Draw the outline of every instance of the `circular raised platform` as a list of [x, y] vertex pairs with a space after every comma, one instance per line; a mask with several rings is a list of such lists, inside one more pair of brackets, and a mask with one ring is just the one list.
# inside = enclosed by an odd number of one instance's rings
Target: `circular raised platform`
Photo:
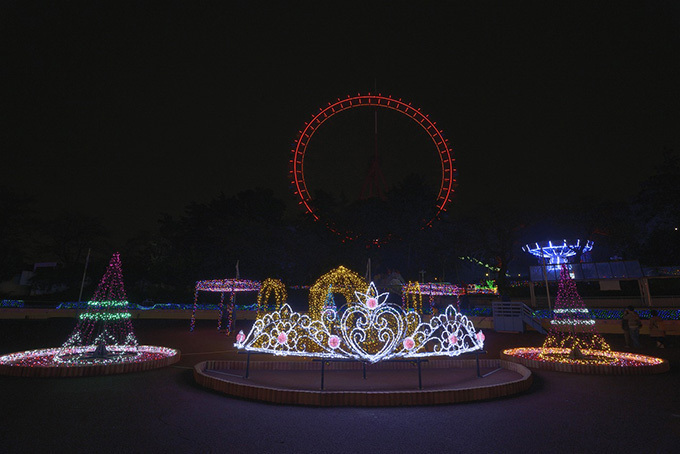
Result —
[[[535, 369], [585, 374], [616, 375], [638, 375], [655, 374], [667, 372], [670, 367], [667, 360], [649, 356], [626, 352], [603, 351], [597, 350], [584, 350], [586, 358], [578, 360], [567, 359], [571, 349], [551, 348], [549, 354], [557, 359], [551, 361], [542, 347], [521, 347], [505, 350], [501, 354], [501, 358]], [[587, 355], [591, 355], [597, 359], [589, 360]]]
[[194, 378], [200, 385], [228, 395], [253, 400], [283, 404], [318, 406], [398, 406], [447, 404], [497, 398], [520, 393], [528, 389], [533, 381], [531, 371], [520, 364], [496, 359], [479, 359], [481, 377], [477, 376], [476, 360], [453, 360], [445, 359], [422, 362], [422, 390], [418, 386], [418, 367], [412, 362], [384, 362], [366, 366], [366, 379], [363, 378], [363, 362], [332, 362], [325, 366], [323, 391], [321, 388], [321, 364], [317, 361], [274, 361], [250, 362], [249, 378], [245, 379], [246, 365], [245, 361], [207, 361], [199, 363], [194, 367]]
[[[28, 377], [79, 377], [118, 374], [143, 371], [164, 367], [176, 363], [180, 358], [180, 350], [163, 347], [142, 345], [136, 347], [134, 354], [121, 354], [106, 358], [93, 358], [67, 362], [55, 360], [55, 356], [60, 352], [61, 348], [52, 348], [12, 353], [0, 357], [0, 375]], [[120, 353], [126, 353], [125, 347], [119, 347]]]

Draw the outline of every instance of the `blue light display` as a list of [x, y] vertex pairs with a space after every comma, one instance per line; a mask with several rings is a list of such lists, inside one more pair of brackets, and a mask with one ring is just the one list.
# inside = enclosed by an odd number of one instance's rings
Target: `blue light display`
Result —
[[562, 264], [569, 263], [569, 258], [573, 257], [580, 251], [582, 254], [591, 251], [593, 247], [593, 242], [588, 240], [582, 245], [579, 239], [571, 243], [565, 239], [562, 244], [553, 244], [551, 240], [544, 244], [535, 243], [533, 246], [528, 244], [522, 247], [523, 250], [537, 257], [541, 261], [548, 258], [548, 264], [554, 267]]

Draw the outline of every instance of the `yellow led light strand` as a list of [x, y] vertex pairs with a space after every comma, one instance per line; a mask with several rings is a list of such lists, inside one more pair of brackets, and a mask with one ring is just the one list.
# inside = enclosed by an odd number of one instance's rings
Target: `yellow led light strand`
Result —
[[280, 309], [281, 305], [285, 303], [287, 299], [287, 293], [286, 288], [282, 281], [272, 278], [268, 278], [263, 281], [257, 296], [257, 319], [262, 315], [263, 308], [266, 310], [268, 300], [273, 294], [275, 301], [275, 310], [277, 311]]
[[422, 314], [422, 296], [419, 283], [409, 281], [406, 287], [402, 293], [403, 306], [406, 311], [413, 310], [417, 312], [418, 314]]
[[320, 277], [310, 289], [309, 300], [309, 316], [314, 320], [319, 320], [322, 314], [324, 305], [328, 295], [329, 288], [332, 288], [333, 293], [338, 293], [343, 295], [348, 303], [354, 301], [356, 291], [365, 292], [368, 288], [368, 283], [357, 273], [342, 266], [339, 266]]
[[520, 357], [531, 360], [557, 362], [568, 364], [593, 365], [604, 365], [622, 367], [622, 366], [635, 367], [658, 365], [663, 363], [664, 359], [649, 356], [625, 352], [593, 350], [583, 350], [584, 358], [570, 358], [571, 348], [551, 348], [547, 349], [532, 347], [520, 347], [502, 351], [504, 355]]

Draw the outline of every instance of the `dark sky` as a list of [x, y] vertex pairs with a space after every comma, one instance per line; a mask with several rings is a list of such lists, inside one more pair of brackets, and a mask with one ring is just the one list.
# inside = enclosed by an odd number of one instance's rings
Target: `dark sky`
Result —
[[[59, 2], [40, 2], [4, 1], [0, 7], [2, 99], [0, 183], [33, 195], [42, 216], [75, 209], [102, 217], [113, 231], [129, 233], [153, 226], [162, 212], [178, 215], [189, 201], [206, 201], [222, 192], [228, 195], [259, 186], [272, 188], [279, 197], [292, 202], [287, 171], [291, 144], [310, 115], [338, 97], [375, 90], [406, 100], [428, 112], [449, 138], [457, 159], [460, 198], [482, 202], [499, 197], [533, 204], [586, 196], [602, 199], [630, 197], [659, 163], [664, 148], [680, 149], [680, 4], [672, 1], [606, 2], [394, 2], [390, 1], [338, 2]], [[366, 175], [367, 160], [347, 149], [372, 151], [372, 116], [353, 109], [323, 126], [310, 146], [310, 186], [338, 190], [333, 170], [339, 161], [355, 187]], [[392, 182], [408, 169], [438, 180], [435, 150], [422, 145], [422, 130], [397, 113], [379, 113], [381, 153]]]

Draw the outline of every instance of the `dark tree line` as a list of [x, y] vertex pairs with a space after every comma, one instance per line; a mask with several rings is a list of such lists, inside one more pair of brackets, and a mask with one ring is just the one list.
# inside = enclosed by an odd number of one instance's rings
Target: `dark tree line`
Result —
[[[505, 275], [513, 261], [532, 262], [520, 248], [525, 243], [549, 239], [576, 238], [595, 240], [597, 260], [607, 260], [612, 256], [639, 260], [646, 265], [677, 265], [680, 261], [680, 167], [677, 153], [667, 152], [656, 173], [645, 182], [634, 200], [622, 202], [595, 202], [583, 199], [541, 208], [521, 203], [487, 201], [483, 204], [455, 201], [451, 209], [429, 228], [422, 229], [423, 222], [432, 215], [433, 192], [419, 177], [411, 176], [393, 187], [385, 200], [373, 199], [348, 202], [324, 193], [316, 194], [317, 209], [336, 231], [351, 233], [358, 237], [350, 242], [302, 213], [287, 212], [285, 203], [270, 190], [254, 189], [229, 197], [222, 194], [206, 202], [189, 204], [181, 216], [162, 216], [157, 231], [144, 232], [129, 240], [122, 249], [128, 291], [132, 300], [190, 301], [195, 280], [235, 277], [237, 260], [242, 278], [255, 279], [278, 278], [289, 284], [310, 284], [323, 273], [341, 264], [363, 274], [370, 257], [374, 274], [397, 270], [408, 280], [419, 280], [421, 269], [427, 272], [426, 279], [457, 280], [457, 270], [463, 265], [458, 257], [471, 256], [500, 270], [493, 275], [502, 291], [511, 283]], [[32, 201], [3, 187], [0, 194], [0, 280], [6, 280], [35, 262], [55, 260], [60, 266], [35, 275], [34, 286], [48, 288], [56, 283], [66, 283], [69, 291], [54, 297], [69, 300], [76, 299], [88, 249], [93, 250], [88, 274], [99, 277], [114, 249], [100, 220], [83, 214], [65, 213], [52, 219], [39, 219], [30, 209]]]

